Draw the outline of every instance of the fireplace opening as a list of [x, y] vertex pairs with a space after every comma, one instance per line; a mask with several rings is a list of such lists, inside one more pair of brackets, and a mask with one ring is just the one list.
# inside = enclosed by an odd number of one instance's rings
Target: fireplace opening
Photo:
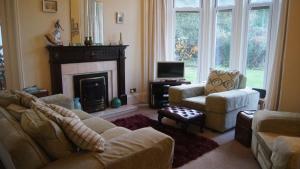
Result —
[[80, 98], [80, 101], [82, 105], [83, 110], [90, 113], [105, 110], [108, 106], [108, 85], [107, 87], [108, 81], [108, 73], [95, 73], [91, 74], [77, 75], [73, 76], [74, 88], [74, 96]]

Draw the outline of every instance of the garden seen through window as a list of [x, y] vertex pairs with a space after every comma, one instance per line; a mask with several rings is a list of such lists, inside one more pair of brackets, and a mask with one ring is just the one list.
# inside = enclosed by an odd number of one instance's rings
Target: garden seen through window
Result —
[[[247, 76], [247, 87], [265, 88], [266, 71], [268, 63], [269, 35], [271, 31], [271, 21], [273, 0], [245, 0], [248, 6], [244, 7], [241, 2], [236, 4], [236, 0], [210, 0], [211, 3], [215, 3], [215, 8], [209, 12], [209, 17], [202, 18], [204, 9], [210, 9], [208, 3], [204, 3], [199, 0], [174, 0], [174, 24], [175, 28], [174, 34], [175, 52], [174, 59], [178, 61], [185, 61], [185, 79], [197, 84], [199, 82], [200, 68], [202, 57], [206, 57], [213, 61], [207, 66], [225, 70], [232, 69], [236, 69]], [[201, 50], [211, 50], [215, 51], [210, 56], [201, 56]], [[207, 34], [214, 38], [210, 41], [204, 41], [202, 37]], [[201, 44], [209, 42], [211, 47], [200, 49]], [[245, 15], [235, 15], [238, 8]], [[238, 39], [242, 44], [233, 45]], [[241, 29], [238, 33], [234, 31], [237, 27]], [[236, 54], [240, 51], [244, 51], [243, 54]], [[235, 62], [236, 59], [241, 60], [239, 63]], [[211, 22], [212, 25], [206, 24]]]

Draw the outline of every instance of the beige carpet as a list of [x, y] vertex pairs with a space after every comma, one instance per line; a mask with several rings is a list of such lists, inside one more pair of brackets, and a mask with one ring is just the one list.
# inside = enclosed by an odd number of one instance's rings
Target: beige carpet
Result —
[[[218, 143], [219, 143], [220, 147], [186, 164], [178, 169], [260, 169], [260, 168], [253, 155], [250, 149], [243, 146], [241, 144], [234, 140], [234, 129], [224, 133], [219, 133], [208, 130], [205, 130], [204, 133], [200, 133], [197, 126], [190, 126], [189, 131], [193, 132], [198, 135], [202, 135], [208, 138], [212, 139]], [[112, 121], [119, 118], [123, 118], [137, 114], [142, 114], [148, 117], [156, 120], [157, 118], [156, 110], [148, 108], [147, 106], [139, 106], [138, 110], [125, 114], [121, 116], [108, 119], [106, 119]], [[164, 118], [163, 123], [174, 126], [175, 127], [179, 127], [174, 121]]]

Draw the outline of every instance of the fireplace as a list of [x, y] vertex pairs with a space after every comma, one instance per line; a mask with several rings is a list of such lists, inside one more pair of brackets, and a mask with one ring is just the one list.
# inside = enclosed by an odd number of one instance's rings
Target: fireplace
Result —
[[[105, 79], [106, 89], [108, 92], [108, 97], [105, 98], [106, 105], [107, 107], [109, 102], [110, 102], [112, 98], [116, 97], [120, 98], [122, 105], [127, 105], [127, 96], [125, 88], [125, 50], [127, 47], [127, 45], [117, 45], [115, 46], [111, 45], [107, 46], [104, 45], [100, 46], [47, 46], [49, 53], [49, 58], [51, 77], [52, 94], [57, 94], [62, 93], [69, 97], [80, 97], [80, 90], [79, 94], [75, 94], [74, 88], [73, 77], [78, 75], [89, 74], [94, 74], [100, 72], [108, 72], [108, 83]], [[95, 87], [96, 83], [100, 84], [104, 79], [99, 77], [98, 82], [86, 80], [81, 81]], [[88, 93], [88, 98], [90, 98], [93, 93]]]
[[74, 91], [74, 97], [76, 97], [80, 98], [80, 101], [82, 105], [83, 110], [90, 113], [104, 110], [109, 106], [108, 99], [108, 73], [106, 72], [104, 73], [98, 73], [79, 75], [74, 75], [73, 77]]

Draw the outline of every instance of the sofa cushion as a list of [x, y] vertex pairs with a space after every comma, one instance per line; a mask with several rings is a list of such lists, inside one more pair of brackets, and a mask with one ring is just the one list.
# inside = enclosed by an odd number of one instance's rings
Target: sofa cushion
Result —
[[7, 111], [18, 121], [22, 120], [21, 119], [22, 114], [27, 110], [29, 109], [20, 105], [14, 104], [10, 104], [10, 105], [6, 107]]
[[132, 131], [128, 129], [123, 127], [115, 127], [110, 129], [109, 129], [105, 131], [101, 134], [107, 141], [120, 136], [124, 134], [130, 133]]
[[45, 153], [39, 147], [24, 131], [14, 117], [4, 109], [0, 107], [0, 112], [1, 116], [0, 121], [0, 152], [5, 152], [7, 152], [5, 157], [1, 156], [4, 154], [0, 154], [2, 162], [7, 164], [9, 161], [13, 161], [15, 168], [20, 169], [34, 169], [41, 168], [49, 163], [49, 160]]
[[102, 152], [104, 151], [104, 147], [105, 141], [99, 134], [88, 127], [78, 118], [66, 117], [63, 116], [57, 112], [53, 110], [47, 106], [42, 105], [37, 102], [33, 102], [33, 109], [41, 112], [46, 116], [56, 122], [63, 130], [71, 141], [81, 149], [86, 150], [98, 152]]
[[211, 70], [207, 83], [205, 87], [205, 94], [208, 95], [208, 94], [220, 92], [227, 91], [234, 89], [237, 87], [237, 82], [239, 79], [239, 71], [231, 71], [215, 70]]
[[20, 102], [21, 105], [28, 108], [31, 108], [32, 104], [32, 101], [38, 101], [39, 99], [37, 97], [30, 94], [24, 91], [14, 90], [13, 93], [19, 98]]
[[184, 99], [182, 102], [183, 105], [187, 107], [202, 111], [205, 111], [206, 109], [206, 96], [200, 96], [196, 97], [193, 97]]
[[82, 122], [87, 126], [99, 134], [101, 134], [107, 130], [112, 128], [117, 127], [112, 123], [103, 119], [97, 117], [93, 117], [93, 118], [83, 120]]
[[93, 117], [93, 116], [81, 110], [77, 109], [72, 109], [73, 112], [82, 120], [88, 119]]
[[22, 114], [21, 123], [21, 125], [25, 132], [33, 138], [47, 153], [53, 160], [59, 159], [68, 156], [73, 153], [73, 149], [71, 143], [68, 141], [60, 127], [54, 122], [39, 112], [34, 112], [33, 110], [29, 110]]
[[53, 104], [48, 104], [47, 106], [49, 107], [56, 112], [64, 117], [69, 117], [73, 118], [80, 119], [74, 112], [61, 106]]
[[6, 108], [8, 105], [13, 104], [20, 104], [18, 97], [10, 91], [4, 90], [5, 91], [0, 91], [0, 106], [4, 108]]

